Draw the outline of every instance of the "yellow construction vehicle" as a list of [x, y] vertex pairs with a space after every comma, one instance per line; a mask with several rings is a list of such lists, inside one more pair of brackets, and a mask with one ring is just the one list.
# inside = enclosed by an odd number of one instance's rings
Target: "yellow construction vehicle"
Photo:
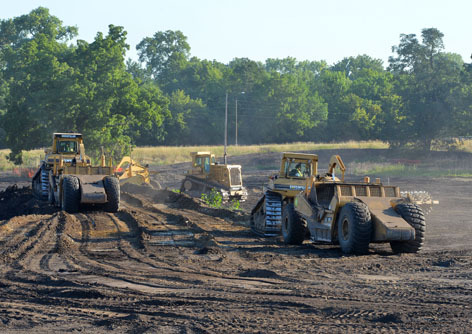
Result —
[[[301, 244], [308, 234], [313, 242], [332, 243], [339, 243], [341, 250], [345, 253], [363, 254], [368, 252], [369, 244], [374, 243], [390, 242], [392, 250], [396, 253], [417, 253], [424, 245], [426, 223], [424, 214], [419, 204], [425, 204], [424, 201], [416, 203], [411, 196], [402, 197], [399, 187], [383, 185], [378, 178], [372, 183], [369, 177], [365, 177], [361, 182], [345, 182], [344, 177], [345, 168], [340, 156], [333, 156], [330, 161], [328, 173], [321, 175], [314, 175], [307, 179], [304, 189], [296, 195], [293, 203], [289, 203], [283, 208], [281, 232], [285, 242], [289, 244]], [[333, 172], [338, 166], [341, 171], [343, 177], [339, 180]]]
[[120, 187], [118, 179], [114, 175], [114, 171], [110, 160], [108, 166], [102, 149], [101, 166], [92, 166], [91, 159], [86, 155], [82, 135], [78, 133], [54, 133], [52, 148], [45, 151], [45, 157], [32, 179], [33, 194], [40, 199], [47, 199], [51, 204], [55, 204], [70, 213], [78, 212], [81, 204], [103, 204], [106, 211], [114, 212], [118, 210], [120, 202]]
[[317, 173], [317, 155], [309, 154], [283, 152], [279, 173], [269, 177], [269, 183], [264, 188], [264, 193], [251, 212], [250, 227], [256, 233], [263, 236], [276, 236], [280, 234], [281, 230], [283, 208], [287, 205], [293, 202], [294, 198], [300, 191], [305, 189], [306, 180]]
[[160, 184], [156, 181], [151, 179], [150, 176], [157, 173], [149, 170], [148, 165], [144, 166], [134, 160], [130, 156], [125, 156], [115, 168], [116, 174], [119, 180], [121, 185], [129, 183], [141, 185], [146, 184], [152, 185], [156, 189], [161, 189]]
[[195, 196], [199, 197], [204, 193], [209, 193], [211, 189], [215, 189], [221, 193], [223, 202], [235, 199], [242, 201], [247, 200], [247, 190], [242, 184], [241, 169], [240, 165], [221, 164], [216, 162], [215, 155], [210, 152], [190, 152], [192, 159], [192, 168], [186, 172], [186, 176], [182, 182], [180, 192], [187, 192]]

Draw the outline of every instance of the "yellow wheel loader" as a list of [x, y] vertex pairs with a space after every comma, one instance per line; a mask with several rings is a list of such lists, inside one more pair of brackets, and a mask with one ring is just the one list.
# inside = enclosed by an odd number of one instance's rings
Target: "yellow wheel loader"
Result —
[[82, 135], [78, 133], [54, 133], [52, 148], [45, 151], [45, 157], [32, 179], [32, 187], [34, 196], [41, 199], [46, 199], [51, 203], [70, 213], [74, 213], [79, 211], [81, 204], [101, 204], [108, 212], [117, 212], [120, 202], [120, 185], [118, 180], [115, 176], [111, 161], [107, 166], [105, 157], [102, 151], [100, 166], [92, 166], [90, 158], [85, 153]]
[[247, 198], [247, 189], [243, 187], [241, 173], [241, 166], [237, 165], [221, 164], [216, 162], [215, 155], [210, 152], [191, 152], [192, 162], [192, 168], [186, 172], [186, 176], [182, 182], [180, 192], [186, 192], [194, 196], [199, 197], [204, 193], [210, 193], [211, 189], [216, 189], [222, 196], [223, 203], [235, 199], [244, 202]]
[[[389, 242], [393, 251], [397, 253], [417, 253], [424, 245], [426, 227], [425, 216], [419, 204], [425, 204], [424, 200], [416, 203], [411, 196], [402, 197], [399, 187], [383, 185], [378, 178], [374, 183], [366, 176], [362, 182], [344, 182], [344, 176], [345, 168], [340, 156], [332, 156], [328, 173], [307, 178], [305, 188], [295, 196], [293, 203], [288, 204], [283, 211], [281, 231], [286, 244], [301, 244], [308, 234], [313, 242], [317, 242], [339, 244], [344, 253], [364, 254], [368, 252], [369, 244]], [[338, 166], [342, 173], [342, 178], [338, 179], [333, 172]]]

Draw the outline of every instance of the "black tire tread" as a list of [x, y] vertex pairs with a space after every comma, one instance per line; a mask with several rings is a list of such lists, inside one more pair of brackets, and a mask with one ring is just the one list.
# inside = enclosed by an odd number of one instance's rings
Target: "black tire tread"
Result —
[[115, 177], [110, 176], [106, 176], [103, 180], [105, 191], [107, 195], [107, 202], [104, 207], [105, 211], [113, 213], [117, 212], [119, 210], [120, 198], [120, 187], [119, 180]]
[[426, 225], [424, 213], [420, 207], [414, 204], [408, 203], [396, 205], [396, 209], [397, 213], [401, 215], [403, 219], [415, 229], [415, 240], [405, 241], [400, 242], [398, 241], [394, 241], [390, 242], [391, 247], [394, 253], [416, 253], [420, 251], [424, 245], [426, 229]]
[[284, 243], [292, 245], [299, 245], [303, 243], [306, 233], [306, 229], [297, 213], [295, 212], [294, 205], [291, 203], [286, 205], [283, 211], [282, 218], [282, 229], [284, 229], [285, 218], [289, 216], [289, 226], [290, 224], [287, 237], [283, 232], [284, 239]]
[[[368, 253], [369, 245], [371, 239], [373, 226], [372, 224], [371, 215], [367, 205], [361, 202], [351, 202], [346, 204], [345, 204], [341, 211], [340, 216], [341, 220], [343, 216], [345, 211], [351, 211], [353, 220], [352, 238], [352, 242], [350, 246], [346, 248], [341, 247], [343, 252], [349, 254], [364, 254]], [[337, 224], [341, 224], [340, 220]]]
[[80, 203], [80, 184], [78, 178], [68, 175], [63, 178], [62, 185], [63, 189], [62, 194], [62, 210], [63, 210], [69, 213], [75, 213], [79, 211]]

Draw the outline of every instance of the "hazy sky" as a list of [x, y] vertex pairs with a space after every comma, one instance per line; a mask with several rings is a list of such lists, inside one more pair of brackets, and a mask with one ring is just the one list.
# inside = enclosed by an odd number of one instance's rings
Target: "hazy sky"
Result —
[[129, 57], [137, 58], [135, 47], [144, 37], [152, 36], [156, 31], [181, 30], [188, 38], [192, 55], [202, 59], [216, 60], [225, 63], [237, 57], [246, 57], [253, 60], [264, 61], [268, 58], [294, 57], [299, 60], [326, 60], [330, 65], [346, 57], [363, 54], [382, 59], [385, 66], [393, 45], [398, 45], [400, 33], [420, 35], [423, 28], [435, 27], [445, 34], [444, 41], [446, 51], [460, 54], [466, 62], [471, 62], [472, 44], [471, 24], [472, 0], [398, 0], [394, 1], [374, 0], [334, 0], [328, 1], [310, 0], [176, 0], [170, 1], [152, 0], [83, 0], [79, 1], [55, 0], [22, 0], [12, 1], [2, 0], [0, 12], [1, 19], [23, 15], [40, 6], [49, 8], [52, 15], [59, 17], [67, 25], [76, 25], [79, 29], [79, 38], [91, 42], [98, 31], [107, 33], [109, 24], [124, 26], [128, 33]]

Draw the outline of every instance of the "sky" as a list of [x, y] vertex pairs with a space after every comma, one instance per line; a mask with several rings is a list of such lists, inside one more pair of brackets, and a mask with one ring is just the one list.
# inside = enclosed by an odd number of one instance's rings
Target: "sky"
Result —
[[130, 47], [127, 57], [137, 60], [136, 46], [144, 37], [150, 37], [158, 31], [180, 30], [188, 39], [192, 55], [201, 59], [216, 60], [225, 64], [236, 58], [243, 57], [262, 62], [269, 58], [293, 57], [299, 60], [324, 60], [331, 65], [347, 57], [365, 54], [384, 61], [384, 66], [388, 66], [388, 57], [393, 55], [391, 46], [398, 45], [401, 34], [415, 34], [420, 38], [422, 29], [434, 27], [444, 34], [445, 51], [460, 54], [465, 62], [471, 62], [472, 46], [471, 24], [472, 0], [389, 0], [333, 0], [329, 1], [311, 0], [160, 0], [79, 0], [21, 0], [15, 1], [1, 0], [0, 19], [7, 19], [26, 14], [40, 6], [48, 8], [51, 14], [62, 20], [64, 25], [78, 26], [79, 38], [91, 43], [98, 32], [108, 33], [108, 24], [123, 26], [127, 32], [127, 41]]

